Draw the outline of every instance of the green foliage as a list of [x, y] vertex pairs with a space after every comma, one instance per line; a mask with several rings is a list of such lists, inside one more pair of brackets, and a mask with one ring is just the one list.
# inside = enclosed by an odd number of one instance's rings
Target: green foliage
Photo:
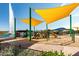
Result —
[[53, 51], [55, 52], [48, 51], [50, 52], [42, 52], [42, 56], [64, 56], [64, 54], [61, 50], [61, 52]]
[[12, 49], [12, 47], [2, 47], [0, 53], [1, 56], [13, 56]]
[[3, 47], [5, 48], [1, 47], [2, 49], [0, 51], [0, 55], [3, 56], [64, 56], [64, 54], [61, 50], [60, 52], [55, 51], [51, 52], [52, 51], [46, 52], [37, 51], [30, 49], [25, 48], [27, 49], [25, 49], [20, 46], [18, 47], [12, 46], [8, 46], [10, 47]]

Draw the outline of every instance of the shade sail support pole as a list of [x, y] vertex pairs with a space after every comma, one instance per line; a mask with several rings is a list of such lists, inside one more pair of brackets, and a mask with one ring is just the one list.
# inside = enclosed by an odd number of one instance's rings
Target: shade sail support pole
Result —
[[49, 33], [48, 28], [48, 24], [46, 24], [47, 36], [47, 40], [49, 40]]
[[34, 27], [34, 33], [35, 31], [35, 25]]
[[72, 30], [72, 15], [70, 15], [70, 35], [72, 39], [73, 42], [75, 42], [75, 32], [76, 31]]
[[70, 14], [70, 36], [72, 36], [72, 16]]
[[14, 37], [16, 40], [16, 18], [14, 18]]
[[30, 40], [28, 41], [31, 41], [31, 8], [29, 8], [29, 25], [30, 23], [29, 32], [29, 36]]
[[33, 34], [35, 38], [35, 26], [33, 27], [34, 29], [34, 31]]

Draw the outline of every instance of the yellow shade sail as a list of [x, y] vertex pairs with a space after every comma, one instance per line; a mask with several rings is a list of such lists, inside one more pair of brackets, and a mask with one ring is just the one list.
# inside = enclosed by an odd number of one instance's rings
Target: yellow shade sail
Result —
[[42, 9], [36, 9], [35, 12], [43, 18], [46, 22], [48, 24], [58, 20], [65, 17], [69, 16], [70, 13], [78, 6], [79, 6], [79, 3], [72, 3], [72, 4], [58, 7], [54, 8]]
[[[31, 23], [32, 26], [36, 26], [40, 24], [41, 23], [43, 22], [34, 18], [31, 18]], [[30, 24], [29, 21], [29, 19], [22, 19], [21, 21], [27, 24]]]

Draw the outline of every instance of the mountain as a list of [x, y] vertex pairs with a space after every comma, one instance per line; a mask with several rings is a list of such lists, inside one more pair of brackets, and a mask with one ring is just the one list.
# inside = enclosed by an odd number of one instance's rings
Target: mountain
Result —
[[66, 28], [56, 28], [58, 29], [53, 29], [56, 30], [66, 30]]

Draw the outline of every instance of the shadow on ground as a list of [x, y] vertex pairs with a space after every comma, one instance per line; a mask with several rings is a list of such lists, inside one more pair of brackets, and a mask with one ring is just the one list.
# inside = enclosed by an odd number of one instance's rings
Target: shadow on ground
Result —
[[73, 55], [74, 56], [79, 56], [79, 52], [78, 52]]

